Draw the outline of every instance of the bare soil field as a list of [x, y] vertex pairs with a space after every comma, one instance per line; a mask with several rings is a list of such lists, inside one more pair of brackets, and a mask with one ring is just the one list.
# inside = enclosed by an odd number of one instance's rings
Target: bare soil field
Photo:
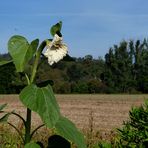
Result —
[[[131, 107], [136, 106], [140, 106], [144, 101], [144, 100], [148, 98], [148, 95], [145, 94], [141, 95], [93, 95], [87, 94], [89, 95], [56, 95], [57, 100], [61, 109], [62, 114], [67, 117], [75, 123], [77, 127], [78, 127], [82, 129], [90, 129], [90, 123], [92, 127], [93, 125], [93, 130], [99, 131], [101, 133], [108, 133], [117, 128], [121, 127], [123, 122], [124, 121], [128, 120], [128, 114]], [[0, 104], [8, 103], [8, 107], [4, 110], [9, 111], [10, 111], [14, 110], [24, 116], [26, 112], [26, 110], [19, 100], [17, 95], [0, 95]], [[41, 124], [41, 121], [37, 114], [33, 113], [33, 118], [32, 118], [34, 127], [37, 124]], [[20, 122], [15, 118], [14, 118], [9, 119], [16, 122]]]

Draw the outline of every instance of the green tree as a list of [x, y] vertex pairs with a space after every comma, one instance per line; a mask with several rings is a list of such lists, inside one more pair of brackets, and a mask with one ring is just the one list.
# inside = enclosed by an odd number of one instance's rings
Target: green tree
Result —
[[15, 75], [15, 68], [13, 64], [11, 63], [4, 65], [0, 67], [0, 93], [3, 94], [15, 93], [15, 89], [12, 84], [13, 79], [14, 81]]
[[75, 63], [72, 63], [72, 64], [68, 66], [67, 70], [67, 74], [69, 78], [70, 83], [72, 81], [77, 81], [81, 78], [83, 77], [83, 66], [79, 64]]
[[91, 93], [104, 93], [105, 87], [105, 85], [100, 81], [96, 79], [91, 79], [93, 80], [89, 80], [87, 83], [88, 87], [88, 92]]
[[145, 39], [142, 43], [138, 40], [135, 42], [131, 40], [130, 42], [122, 41], [119, 45], [114, 45], [114, 47], [109, 49], [109, 51], [105, 56], [105, 68], [101, 78], [102, 78], [103, 82], [109, 87], [111, 93], [112, 92], [124, 92], [124, 93], [128, 92], [128, 93], [136, 91], [147, 92], [147, 83], [148, 75], [147, 71], [148, 65], [147, 66], [148, 53], [147, 55], [148, 49], [148, 43]]

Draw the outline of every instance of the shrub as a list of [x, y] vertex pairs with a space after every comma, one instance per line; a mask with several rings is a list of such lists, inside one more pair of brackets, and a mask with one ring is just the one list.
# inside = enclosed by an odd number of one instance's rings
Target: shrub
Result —
[[146, 100], [144, 104], [139, 107], [133, 107], [129, 113], [129, 115], [130, 119], [126, 122], [124, 122], [124, 124], [123, 128], [119, 129], [118, 130], [119, 136], [117, 142], [118, 147], [122, 147], [137, 148], [141, 147], [144, 148], [148, 147], [148, 100]]

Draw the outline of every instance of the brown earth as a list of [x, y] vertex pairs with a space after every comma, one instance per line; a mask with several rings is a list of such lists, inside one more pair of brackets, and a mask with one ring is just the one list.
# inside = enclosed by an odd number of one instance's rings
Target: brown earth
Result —
[[[89, 129], [91, 125], [92, 127], [93, 125], [93, 130], [99, 131], [104, 133], [108, 133], [113, 130], [122, 126], [123, 121], [129, 120], [128, 119], [128, 113], [132, 106], [138, 106], [142, 104], [147, 97], [148, 99], [148, 95], [56, 95], [57, 100], [60, 106], [62, 114], [67, 117], [75, 123], [77, 127], [81, 128], [82, 129]], [[17, 95], [1, 95], [0, 98], [0, 104], [7, 103], [8, 103], [8, 107], [4, 110], [9, 111], [15, 110], [18, 113], [24, 116], [25, 116], [26, 110], [19, 100]], [[41, 121], [37, 114], [33, 113], [33, 125], [41, 124]], [[16, 118], [12, 117], [14, 118], [9, 119], [14, 122], [19, 122]]]

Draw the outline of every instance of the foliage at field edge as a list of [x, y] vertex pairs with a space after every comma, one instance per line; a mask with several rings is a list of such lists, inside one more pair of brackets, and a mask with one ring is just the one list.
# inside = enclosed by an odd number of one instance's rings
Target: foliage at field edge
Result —
[[[74, 58], [67, 55], [63, 60], [56, 64], [51, 67], [48, 66], [47, 60], [42, 57], [43, 61], [40, 63], [40, 67], [38, 70], [37, 78], [38, 86], [43, 86], [48, 83], [52, 84], [55, 93], [116, 93], [148, 93], [148, 40], [144, 39], [143, 41], [138, 40], [134, 41], [133, 40], [127, 41], [122, 41], [119, 45], [115, 45], [109, 49], [108, 53], [105, 55], [105, 59], [100, 58], [94, 59], [91, 55], [87, 55], [81, 58]], [[8, 64], [0, 67], [0, 93], [2, 94], [19, 93], [26, 84], [25, 77], [23, 73], [16, 73], [13, 63]], [[0, 54], [0, 60], [5, 59], [10, 59], [10, 56], [7, 54]], [[32, 67], [32, 63], [30, 61], [30, 68]], [[29, 70], [29, 67], [25, 68]]]
[[118, 129], [118, 138], [116, 140], [116, 145], [119, 147], [126, 147], [128, 146], [130, 148], [147, 148], [148, 146], [148, 113], [148, 100], [146, 100], [144, 104], [139, 107], [134, 107], [130, 110], [129, 115], [130, 119], [124, 123], [122, 128]]

